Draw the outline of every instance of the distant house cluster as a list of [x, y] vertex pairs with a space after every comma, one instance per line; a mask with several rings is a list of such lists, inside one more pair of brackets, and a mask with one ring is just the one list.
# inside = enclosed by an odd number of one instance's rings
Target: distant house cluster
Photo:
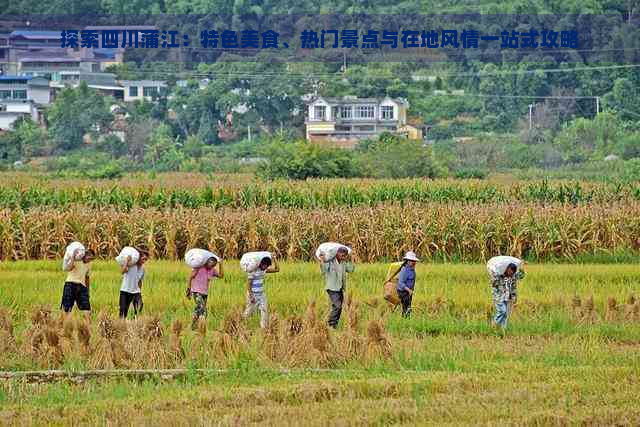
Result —
[[[110, 65], [123, 63], [125, 48], [61, 48], [60, 31], [50, 31], [26, 29], [14, 31], [8, 34], [0, 34], [0, 131], [10, 130], [17, 119], [28, 116], [38, 123], [42, 124], [42, 109], [51, 104], [59, 90], [66, 87], [76, 87], [83, 81], [91, 88], [120, 101], [129, 102], [146, 99], [150, 100], [167, 94], [167, 83], [163, 81], [145, 80], [117, 80], [114, 74], [104, 72]], [[156, 28], [145, 26], [126, 26], [117, 28], [132, 31], [140, 31]], [[115, 27], [92, 26], [85, 29], [101, 32]]]
[[[66, 87], [76, 87], [83, 82], [89, 87], [118, 101], [127, 102], [156, 99], [162, 96], [169, 96], [168, 82], [152, 80], [120, 80], [105, 70], [111, 65], [122, 64], [126, 48], [120, 47], [111, 48], [61, 47], [61, 31], [23, 29], [0, 35], [0, 132], [11, 130], [17, 119], [27, 117], [44, 126], [42, 110], [51, 104], [60, 90]], [[312, 142], [352, 149], [360, 140], [375, 138], [384, 132], [405, 136], [412, 139], [424, 139], [425, 127], [407, 121], [408, 101], [400, 98], [362, 98], [347, 96], [340, 98], [309, 96], [303, 98], [307, 101], [306, 138]], [[234, 139], [236, 135], [232, 128], [233, 112], [243, 113], [247, 107], [242, 104], [233, 108], [227, 115], [225, 122], [218, 121], [218, 135], [224, 140]], [[118, 29], [129, 33], [157, 29], [152, 26], [90, 26], [85, 29], [96, 31], [100, 39], [103, 31]], [[176, 86], [185, 86], [188, 82], [178, 80]], [[200, 82], [201, 88], [208, 84], [208, 78]]]

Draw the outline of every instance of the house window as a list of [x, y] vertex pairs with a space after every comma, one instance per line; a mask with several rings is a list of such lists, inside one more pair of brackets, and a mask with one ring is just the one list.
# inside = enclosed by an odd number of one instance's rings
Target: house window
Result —
[[370, 105], [360, 105], [356, 107], [355, 117], [359, 119], [373, 119], [374, 117], [374, 106]]
[[314, 119], [317, 120], [326, 120], [326, 106], [314, 106]]
[[365, 132], [370, 132], [374, 131], [374, 126], [372, 125], [364, 125], [362, 126], [358, 126], [357, 129], [358, 131]]
[[341, 118], [346, 119], [351, 119], [352, 117], [352, 106], [344, 106], [342, 107], [341, 108]]
[[130, 87], [129, 88], [129, 97], [137, 97], [138, 95], [138, 87], [136, 86], [132, 86]]
[[143, 96], [148, 97], [154, 97], [158, 96], [158, 88], [154, 86], [143, 86]]
[[16, 99], [27, 99], [27, 91], [25, 90], [14, 90], [13, 93], [13, 98]]
[[0, 99], [10, 99], [12, 94], [11, 90], [0, 90]]
[[394, 118], [394, 110], [393, 106], [381, 106], [381, 118], [384, 120], [393, 120]]

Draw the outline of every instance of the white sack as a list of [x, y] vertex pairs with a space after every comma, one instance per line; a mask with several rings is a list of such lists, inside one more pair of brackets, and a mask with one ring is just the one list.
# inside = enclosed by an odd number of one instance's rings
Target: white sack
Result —
[[258, 251], [256, 252], [250, 252], [246, 253], [241, 257], [240, 264], [242, 270], [248, 273], [255, 271], [258, 267], [262, 259], [266, 257], [272, 259], [273, 257], [271, 253], [266, 251]]
[[516, 264], [518, 271], [521, 268], [523, 261], [517, 258], [509, 256], [497, 256], [490, 259], [487, 263], [487, 269], [490, 275], [495, 276], [500, 276], [504, 274], [509, 264]]
[[122, 249], [120, 253], [115, 259], [118, 264], [122, 267], [124, 267], [128, 257], [132, 258], [131, 259], [128, 266], [130, 267], [136, 264], [140, 258], [140, 254], [135, 248], [127, 246]]
[[336, 255], [339, 248], [343, 247], [347, 249], [349, 254], [353, 251], [347, 246], [343, 244], [334, 242], [327, 242], [320, 244], [315, 253], [317, 259], [322, 255], [324, 255], [324, 261], [330, 261], [334, 259]]
[[220, 259], [216, 254], [207, 250], [198, 248], [193, 248], [195, 249], [191, 249], [185, 253], [185, 261], [190, 267], [195, 269], [198, 268], [203, 267], [210, 258], [215, 258], [219, 263]]
[[[86, 249], [82, 243], [75, 241], [67, 246], [64, 254], [62, 268], [64, 271], [68, 271], [72, 266], [74, 261], [82, 259], [85, 253]], [[73, 257], [75, 252], [76, 254], [75, 260]]]

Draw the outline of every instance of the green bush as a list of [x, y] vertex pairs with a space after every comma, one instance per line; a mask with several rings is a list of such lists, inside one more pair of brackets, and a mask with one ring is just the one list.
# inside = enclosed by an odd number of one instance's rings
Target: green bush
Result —
[[454, 176], [459, 179], [484, 179], [488, 176], [488, 172], [486, 170], [478, 168], [464, 168], [456, 171]]
[[360, 175], [353, 158], [352, 153], [342, 149], [326, 148], [304, 141], [292, 142], [288, 143], [281, 140], [277, 140], [264, 148], [263, 153], [265, 160], [258, 166], [258, 174], [268, 179], [286, 178], [291, 179], [302, 179], [322, 177], [355, 177]]
[[362, 164], [360, 168], [366, 176], [380, 178], [398, 178], [421, 177], [435, 178], [446, 174], [446, 169], [435, 159], [432, 147], [423, 145], [422, 141], [416, 141], [388, 134], [382, 134], [378, 140], [369, 144], [367, 150], [358, 156], [358, 161]]

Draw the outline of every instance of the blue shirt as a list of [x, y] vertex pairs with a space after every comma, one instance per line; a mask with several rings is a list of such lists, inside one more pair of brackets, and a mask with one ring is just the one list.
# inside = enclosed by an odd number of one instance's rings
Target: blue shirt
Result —
[[403, 291], [407, 289], [407, 288], [413, 290], [415, 285], [416, 273], [414, 268], [410, 268], [409, 266], [405, 265], [401, 270], [398, 277], [397, 291]]

